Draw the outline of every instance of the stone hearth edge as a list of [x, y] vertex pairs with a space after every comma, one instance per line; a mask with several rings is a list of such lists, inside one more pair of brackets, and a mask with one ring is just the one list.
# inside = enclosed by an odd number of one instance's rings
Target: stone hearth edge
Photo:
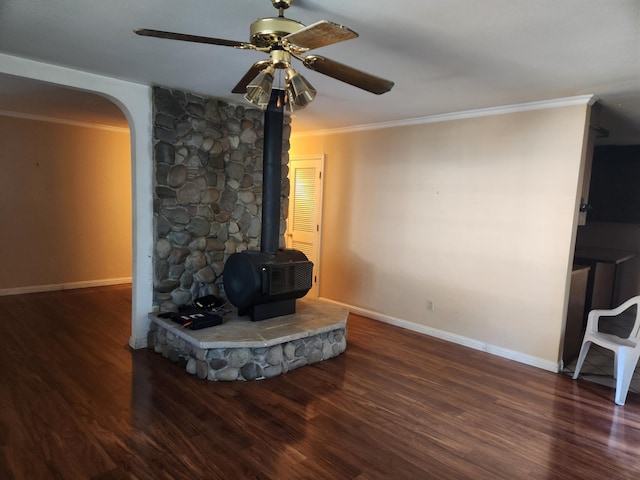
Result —
[[239, 317], [235, 310], [223, 317], [223, 324], [196, 331], [183, 328], [170, 320], [158, 317], [156, 312], [149, 314], [151, 325], [149, 336], [149, 348], [178, 364], [185, 366], [187, 372], [200, 378], [212, 381], [256, 380], [277, 376], [299, 367], [338, 356], [346, 350], [348, 310], [320, 301], [302, 299], [297, 302], [296, 313], [257, 322], [250, 321], [248, 317]]

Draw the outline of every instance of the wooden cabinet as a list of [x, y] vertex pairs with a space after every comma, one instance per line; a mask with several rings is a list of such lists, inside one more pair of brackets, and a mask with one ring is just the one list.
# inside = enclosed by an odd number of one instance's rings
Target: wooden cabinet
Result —
[[587, 291], [587, 286], [590, 267], [584, 266], [574, 265], [572, 273], [567, 316], [566, 322], [564, 344], [562, 357], [565, 365], [574, 360], [578, 355], [584, 334], [585, 320], [585, 303]]
[[618, 270], [621, 265], [637, 256], [637, 252], [613, 249], [592, 247], [581, 247], [575, 249], [574, 258], [574, 264], [585, 265], [590, 267], [587, 289], [586, 307], [588, 311], [592, 309], [608, 309], [617, 307], [620, 302], [627, 300], [617, 298], [619, 289], [618, 280], [619, 274]]

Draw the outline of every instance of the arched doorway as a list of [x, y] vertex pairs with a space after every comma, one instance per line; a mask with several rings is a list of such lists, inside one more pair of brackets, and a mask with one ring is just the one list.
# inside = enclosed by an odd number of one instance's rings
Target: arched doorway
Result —
[[134, 348], [146, 347], [146, 339], [149, 323], [147, 316], [152, 307], [153, 289], [152, 273], [153, 229], [152, 198], [153, 183], [152, 178], [151, 101], [150, 90], [147, 86], [24, 59], [0, 54], [0, 74], [7, 74], [100, 95], [107, 98], [118, 106], [126, 118], [130, 129], [131, 155], [132, 241], [132, 327], [129, 345]]

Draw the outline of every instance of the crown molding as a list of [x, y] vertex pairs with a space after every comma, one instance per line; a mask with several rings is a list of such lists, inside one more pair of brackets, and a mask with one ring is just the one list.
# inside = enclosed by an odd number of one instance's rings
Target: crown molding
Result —
[[129, 133], [129, 128], [106, 125], [89, 122], [72, 120], [36, 114], [30, 114], [6, 110], [0, 110], [0, 116], [10, 117], [15, 118], [59, 124], [60, 124], [86, 128], [98, 129], [121, 133]]
[[394, 121], [351, 126], [332, 129], [316, 130], [305, 132], [291, 134], [291, 138], [302, 136], [312, 136], [347, 133], [379, 129], [435, 123], [506, 114], [536, 110], [564, 107], [578, 105], [592, 105], [598, 98], [591, 94], [541, 101], [531, 102], [463, 111], [444, 114], [440, 114]]

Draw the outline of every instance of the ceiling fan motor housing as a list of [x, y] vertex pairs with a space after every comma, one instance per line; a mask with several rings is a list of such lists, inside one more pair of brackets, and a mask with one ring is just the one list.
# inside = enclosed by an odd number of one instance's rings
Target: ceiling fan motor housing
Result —
[[291, 4], [291, 0], [272, 0], [272, 2], [273, 6], [277, 9], [285, 9], [289, 8]]
[[279, 43], [282, 38], [290, 34], [298, 31], [305, 27], [302, 23], [283, 17], [269, 17], [256, 20], [251, 24], [250, 31], [250, 42], [258, 48], [270, 48]]

